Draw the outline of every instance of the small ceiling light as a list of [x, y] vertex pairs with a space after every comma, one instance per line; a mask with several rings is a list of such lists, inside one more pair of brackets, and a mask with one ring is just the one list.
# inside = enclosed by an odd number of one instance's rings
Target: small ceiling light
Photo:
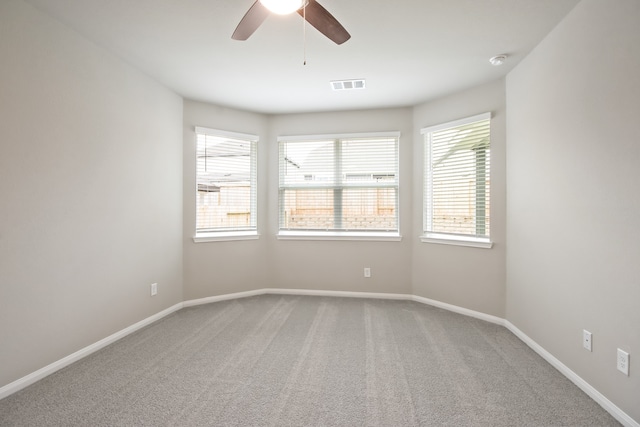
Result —
[[494, 66], [498, 66], [503, 65], [507, 58], [507, 56], [506, 54], [502, 54], [493, 57], [489, 59], [489, 62]]
[[284, 15], [292, 13], [302, 8], [306, 0], [260, 0], [263, 6], [264, 6], [269, 10], [274, 13]]

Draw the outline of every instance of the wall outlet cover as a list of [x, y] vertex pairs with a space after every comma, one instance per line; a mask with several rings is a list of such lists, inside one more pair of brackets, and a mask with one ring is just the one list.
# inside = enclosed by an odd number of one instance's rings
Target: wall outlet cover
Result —
[[617, 369], [621, 372], [628, 376], [629, 374], [629, 360], [630, 354], [618, 348], [617, 351]]
[[591, 352], [592, 350], [592, 333], [586, 330], [583, 330], [583, 347], [587, 350]]

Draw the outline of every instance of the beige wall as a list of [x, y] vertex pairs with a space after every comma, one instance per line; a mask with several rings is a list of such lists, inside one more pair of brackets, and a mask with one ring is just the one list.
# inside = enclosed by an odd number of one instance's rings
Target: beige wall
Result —
[[[507, 319], [636, 420], [640, 422], [640, 371], [637, 357], [640, 353], [640, 190], [640, 81], [638, 71], [640, 67], [640, 2], [636, 0], [583, 0], [507, 78], [508, 126], [508, 182]], [[631, 375], [627, 377], [616, 370], [616, 350], [618, 346], [631, 354]], [[593, 352], [585, 351], [581, 345], [582, 329], [593, 332]]]
[[[86, 40], [19, 0], [3, 0], [0, 6], [0, 387], [182, 301], [182, 162], [182, 99]], [[150, 298], [150, 283], [158, 282], [159, 295]]]
[[[397, 293], [411, 293], [410, 273], [411, 214], [411, 160], [412, 140], [411, 109], [404, 109], [268, 116], [235, 110], [192, 101], [185, 101], [184, 116], [184, 291], [186, 300], [272, 287], [279, 288]], [[404, 239], [400, 242], [309, 241], [278, 240], [278, 155], [277, 136], [284, 135], [369, 132], [398, 131], [402, 132], [400, 154], [401, 170], [400, 223]], [[195, 133], [194, 126], [203, 126], [217, 129], [259, 135], [258, 148], [258, 216], [259, 240], [223, 242], [194, 243], [192, 239], [195, 228]], [[372, 268], [372, 278], [363, 278], [363, 267]]]
[[[269, 175], [267, 192], [269, 197], [269, 219], [266, 230], [269, 243], [269, 252], [272, 268], [272, 286], [282, 288], [391, 293], [411, 293], [411, 242], [414, 236], [411, 225], [412, 157], [412, 133], [411, 108], [394, 109], [271, 116], [269, 124]], [[379, 132], [400, 130], [400, 232], [403, 237], [401, 242], [348, 241], [305, 241], [277, 240], [278, 220], [278, 155], [277, 136], [339, 133]], [[371, 278], [363, 278], [363, 267], [371, 267]]]
[[[184, 236], [184, 267], [185, 299], [193, 299], [271, 287], [277, 288], [414, 294], [446, 302], [500, 317], [504, 317], [505, 257], [505, 92], [504, 79], [499, 81], [412, 108], [266, 116], [185, 100], [184, 117], [184, 195], [185, 205]], [[400, 231], [403, 237], [401, 242], [349, 241], [297, 241], [277, 239], [278, 225], [278, 136], [331, 134], [337, 133], [379, 132], [400, 130]], [[493, 112], [492, 136], [492, 237], [495, 244], [493, 250], [426, 244], [419, 242], [422, 224], [422, 139], [419, 133], [421, 127], [478, 114], [487, 111]], [[195, 217], [194, 179], [195, 125], [259, 135], [259, 191], [258, 212], [259, 240], [224, 242], [194, 243]], [[363, 278], [363, 267], [372, 268], [372, 278]]]
[[[18, 0], [0, 2], [0, 343], [0, 387], [181, 301], [268, 287], [414, 294], [507, 319], [637, 420], [640, 387], [632, 359], [640, 350], [639, 228], [634, 220], [640, 217], [638, 121], [640, 52], [637, 47], [640, 4], [635, 0], [617, 0], [615, 6], [598, 0], [584, 0], [506, 79], [474, 88], [411, 108], [267, 116], [191, 101], [184, 101], [99, 48]], [[277, 136], [286, 135], [400, 130], [400, 226], [401, 242], [313, 241], [277, 240], [278, 206]], [[419, 237], [422, 229], [423, 127], [492, 111], [492, 250], [421, 243]], [[258, 220], [260, 240], [195, 244], [195, 125], [258, 135]], [[619, 346], [632, 354], [630, 378], [615, 371], [615, 349]], [[579, 344], [583, 327], [594, 333], [594, 352], [585, 352]], [[150, 298], [148, 284], [159, 282], [159, 296]], [[372, 267], [372, 278], [363, 278], [362, 267]]]
[[473, 248], [429, 243], [423, 243], [416, 238], [412, 247], [413, 267], [412, 276], [413, 294], [504, 318], [505, 295], [506, 213], [506, 136], [505, 125], [506, 121], [505, 84], [504, 79], [417, 106], [413, 110], [414, 135], [413, 154], [414, 185], [413, 200], [413, 234], [417, 238], [422, 233], [422, 197], [424, 143], [419, 129], [487, 112], [492, 112], [491, 130], [491, 239], [494, 244], [492, 249]]
[[[269, 196], [266, 191], [268, 147], [269, 143], [267, 136], [267, 116], [197, 102], [184, 100], [183, 135], [184, 140], [183, 153], [184, 175], [183, 181], [184, 201], [183, 242], [184, 258], [184, 298], [188, 300], [265, 288], [269, 282], [271, 275], [271, 266], [268, 261], [267, 240], [265, 233], [267, 218], [267, 200]], [[195, 159], [196, 136], [195, 131], [196, 126], [259, 136], [258, 149], [258, 228], [261, 235], [259, 240], [194, 243], [196, 206]]]

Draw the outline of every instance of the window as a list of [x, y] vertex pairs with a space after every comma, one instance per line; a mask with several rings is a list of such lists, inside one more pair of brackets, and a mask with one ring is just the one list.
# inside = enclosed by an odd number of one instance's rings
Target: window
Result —
[[425, 143], [424, 218], [424, 234], [422, 238], [423, 242], [446, 243], [482, 247], [491, 247], [490, 232], [490, 112], [480, 115], [440, 125], [422, 129]]
[[242, 238], [257, 238], [257, 160], [257, 136], [240, 134], [204, 128], [196, 127], [196, 234], [194, 241], [226, 240]]
[[288, 137], [279, 139], [279, 237], [354, 238], [372, 239], [399, 238], [398, 215], [398, 156], [399, 132], [382, 134], [305, 137]]

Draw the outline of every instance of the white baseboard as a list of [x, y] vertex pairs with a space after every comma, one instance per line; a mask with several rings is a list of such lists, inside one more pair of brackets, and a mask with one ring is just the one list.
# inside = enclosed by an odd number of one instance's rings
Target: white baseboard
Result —
[[638, 423], [578, 375], [570, 369], [550, 353], [520, 330], [508, 320], [504, 320], [504, 326], [560, 372], [600, 405], [623, 425], [627, 427], [640, 427], [640, 423]]
[[342, 291], [316, 290], [292, 289], [266, 288], [262, 290], [264, 294], [296, 295], [311, 296], [323, 296], [336, 297], [359, 298], [382, 299], [399, 300], [411, 300], [412, 296], [408, 294], [378, 293], [364, 292]]
[[313, 290], [289, 289], [267, 288], [262, 290], [264, 294], [302, 295], [361, 298], [401, 300], [409, 300], [436, 307], [467, 316], [504, 326], [505, 320], [499, 317], [472, 310], [446, 303], [410, 294], [379, 293], [340, 291]]
[[264, 288], [257, 290], [228, 294], [186, 301], [177, 304], [109, 336], [70, 355], [0, 388], [0, 399], [14, 393], [59, 370], [150, 324], [184, 307], [189, 307], [223, 301], [267, 294], [323, 296], [401, 300], [409, 300], [414, 301], [485, 321], [504, 326], [599, 404], [615, 418], [626, 427], [640, 427], [639, 423], [632, 418], [560, 361], [506, 319], [423, 297], [409, 294], [378, 293], [295, 289]]
[[272, 288], [263, 288], [263, 289], [222, 295], [192, 300], [183, 301], [183, 307], [189, 307], [223, 301], [268, 294], [281, 295], [321, 296], [359, 298], [383, 299], [402, 300], [412, 300], [413, 296], [408, 294], [377, 293], [363, 292], [339, 291], [316, 290], [296, 289]]
[[504, 326], [505, 320], [496, 316], [491, 315], [442, 302], [418, 296], [412, 295], [411, 298], [414, 301], [429, 305], [460, 314], [471, 317], [486, 321], [492, 323]]
[[69, 365], [142, 328], [153, 323], [183, 307], [183, 303], [179, 303], [140, 321], [107, 337], [95, 343], [81, 349], [71, 354], [38, 370], [0, 388], [0, 399], [8, 396]]
[[257, 290], [227, 294], [185, 301], [182, 303], [184, 307], [189, 307], [201, 305], [228, 300], [235, 299], [250, 297], [265, 294], [264, 289], [259, 289], [261, 290]]

